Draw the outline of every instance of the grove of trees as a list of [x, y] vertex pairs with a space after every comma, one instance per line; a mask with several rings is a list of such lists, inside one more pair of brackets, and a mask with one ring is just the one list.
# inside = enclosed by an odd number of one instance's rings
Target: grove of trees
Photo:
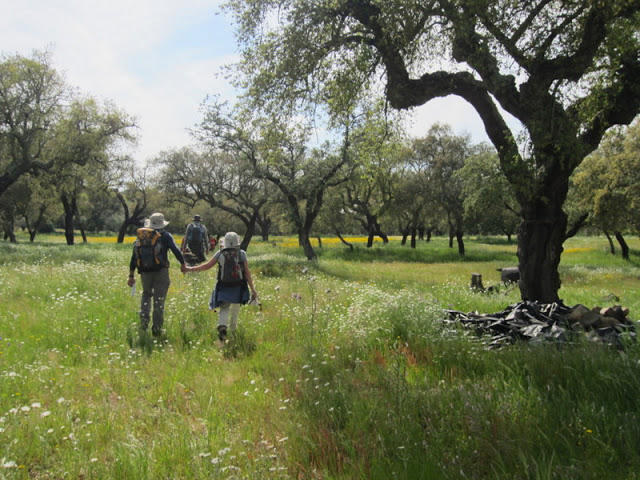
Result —
[[[227, 3], [236, 19], [243, 55], [233, 77], [245, 95], [233, 106], [214, 98], [203, 103], [201, 121], [192, 127], [193, 145], [160, 152], [143, 166], [126, 151], [136, 138], [136, 121], [114, 105], [81, 95], [65, 83], [45, 54], [0, 56], [0, 222], [5, 240], [16, 241], [16, 228], [26, 229], [32, 242], [39, 230], [63, 228], [67, 244], [73, 245], [75, 230], [112, 230], [120, 242], [153, 211], [161, 210], [173, 219], [170, 227], [180, 232], [196, 210], [215, 236], [231, 229], [244, 233], [242, 248], [247, 249], [257, 232], [266, 241], [272, 233], [295, 233], [307, 259], [317, 258], [310, 239], [321, 234], [338, 235], [346, 245], [345, 234], [366, 234], [370, 248], [377, 236], [386, 244], [390, 234], [398, 234], [413, 247], [433, 232], [446, 234], [461, 256], [465, 255], [464, 234], [517, 236], [522, 299], [549, 302], [558, 300], [560, 258], [565, 240], [584, 226], [608, 236], [613, 254], [615, 237], [624, 258], [630, 255], [624, 235], [639, 232], [640, 178], [640, 122], [632, 123], [640, 110], [640, 4], [623, 0], [604, 0], [599, 2], [434, 0], [423, 2], [359, 0], [280, 1], [242, 0]], [[482, 121], [491, 144], [474, 144], [468, 135], [455, 133], [449, 125], [433, 124], [419, 139], [407, 136], [404, 111], [446, 95], [457, 95], [472, 105]]]

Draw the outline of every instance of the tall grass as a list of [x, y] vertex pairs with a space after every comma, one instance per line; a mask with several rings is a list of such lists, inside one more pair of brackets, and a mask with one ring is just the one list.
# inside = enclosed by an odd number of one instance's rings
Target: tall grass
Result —
[[[482, 273], [486, 285], [500, 283], [497, 268], [516, 264], [515, 247], [500, 241], [468, 240], [465, 260], [451, 254], [443, 238], [413, 250], [394, 244], [349, 252], [336, 243], [324, 242], [317, 262], [307, 263], [299, 249], [258, 242], [250, 246], [249, 259], [264, 308], [243, 307], [238, 332], [227, 345], [220, 345], [215, 334], [216, 315], [205, 307], [215, 279], [212, 272], [182, 276], [173, 261], [165, 319], [166, 337], [158, 341], [137, 331], [138, 294], [132, 297], [126, 283], [130, 246], [91, 243], [72, 247], [46, 242], [0, 246], [0, 478], [225, 478], [420, 479], [496, 478], [567, 479], [636, 478], [640, 462], [640, 352], [634, 343], [622, 352], [587, 342], [569, 345], [517, 345], [497, 351], [486, 351], [483, 340], [442, 322], [442, 309], [497, 311], [520, 298], [517, 289], [501, 287], [496, 294], [473, 293], [468, 287], [471, 272]], [[631, 263], [609, 255], [602, 239], [579, 238], [568, 241], [560, 270], [563, 283], [561, 295], [568, 304], [625, 304], [635, 319], [640, 308], [638, 252], [634, 238]]]

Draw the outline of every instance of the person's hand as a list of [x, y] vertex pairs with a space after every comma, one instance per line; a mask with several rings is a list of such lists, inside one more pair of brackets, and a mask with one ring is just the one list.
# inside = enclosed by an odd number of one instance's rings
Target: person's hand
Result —
[[262, 308], [261, 303], [258, 297], [258, 295], [256, 291], [254, 290], [252, 290], [250, 299], [248, 303], [250, 305], [256, 305], [260, 307], [261, 310]]
[[188, 271], [188, 266], [187, 268], [186, 264], [181, 264], [181, 272], [183, 273], [187, 273]]
[[130, 276], [127, 281], [127, 285], [130, 287], [132, 287], [135, 283], [136, 282], [135, 278], [136, 277]]

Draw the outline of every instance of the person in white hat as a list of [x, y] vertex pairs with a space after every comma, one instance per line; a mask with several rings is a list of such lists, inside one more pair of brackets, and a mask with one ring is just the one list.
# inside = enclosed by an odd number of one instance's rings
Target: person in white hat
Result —
[[[164, 305], [170, 284], [168, 250], [172, 251], [176, 259], [184, 266], [185, 261], [171, 234], [164, 229], [169, 224], [162, 213], [154, 213], [145, 221], [144, 227], [137, 230], [138, 238], [135, 242], [130, 262], [130, 270], [127, 283], [131, 288], [136, 282], [134, 274], [136, 267], [140, 275], [143, 288], [140, 311], [140, 327], [142, 331], [146, 331], [150, 321], [152, 299], [153, 301], [153, 312], [152, 333], [155, 337], [161, 335], [164, 321]], [[144, 245], [144, 236], [148, 236], [150, 244], [148, 248]], [[151, 254], [152, 258], [148, 261], [142, 257]]]
[[[219, 265], [216, 285], [209, 302], [209, 308], [213, 310], [219, 307], [218, 334], [219, 339], [224, 342], [227, 336], [227, 329], [235, 332], [240, 305], [248, 303], [250, 299], [257, 301], [258, 296], [254, 286], [252, 276], [248, 264], [246, 252], [240, 249], [240, 238], [235, 232], [227, 232], [222, 241], [222, 247], [208, 262], [192, 267], [183, 264], [182, 270], [184, 273], [208, 270], [217, 264]], [[251, 293], [250, 298], [249, 289]]]

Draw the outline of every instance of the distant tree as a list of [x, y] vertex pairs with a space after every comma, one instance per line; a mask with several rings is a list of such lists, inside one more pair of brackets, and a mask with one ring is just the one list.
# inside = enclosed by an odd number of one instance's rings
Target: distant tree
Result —
[[505, 235], [510, 243], [512, 235], [516, 232], [520, 219], [517, 202], [510, 185], [500, 168], [499, 159], [494, 150], [487, 146], [482, 152], [466, 157], [464, 166], [457, 172], [463, 183], [465, 223], [476, 228], [480, 232], [486, 234], [494, 234], [501, 233]]
[[341, 242], [351, 250], [354, 250], [354, 245], [345, 239], [345, 234], [354, 234], [361, 231], [361, 226], [345, 208], [342, 188], [338, 187], [328, 191], [325, 197], [323, 207], [317, 219], [316, 224], [317, 231], [337, 236]]
[[397, 175], [397, 169], [404, 146], [400, 137], [397, 121], [384, 115], [381, 106], [376, 106], [370, 110], [366, 112], [366, 117], [358, 130], [353, 136], [357, 139], [352, 142], [352, 156], [357, 159], [351, 178], [341, 187], [342, 199], [341, 210], [351, 215], [360, 223], [362, 228], [367, 233], [367, 247], [371, 247], [375, 236], [379, 236], [386, 245], [389, 236], [382, 229], [380, 221], [392, 205], [394, 183]]
[[134, 137], [132, 131], [135, 124], [127, 115], [108, 104], [101, 106], [92, 98], [74, 100], [56, 126], [54, 139], [49, 146], [49, 154], [57, 161], [56, 174], [59, 179], [60, 199], [64, 208], [65, 230], [65, 237], [68, 245], [74, 245], [74, 220], [79, 214], [79, 196], [87, 185], [89, 179], [105, 178], [107, 172], [114, 168], [112, 163], [121, 161], [125, 158], [115, 154], [114, 150], [121, 141], [132, 141]]
[[394, 188], [393, 197], [390, 209], [397, 228], [402, 237], [401, 244], [406, 245], [407, 238], [411, 237], [410, 244], [411, 248], [416, 248], [418, 231], [426, 222], [428, 216], [439, 211], [437, 206], [430, 203], [432, 198], [425, 182], [425, 164], [421, 162], [415, 162], [413, 151], [407, 151], [405, 163], [398, 169]]
[[44, 226], [46, 221], [58, 213], [56, 192], [53, 180], [50, 174], [41, 174], [36, 176], [30, 175], [20, 178], [25, 180], [28, 186], [30, 192], [28, 202], [20, 212], [24, 220], [25, 227], [29, 234], [30, 242], [34, 241], [37, 234]]
[[[235, 14], [243, 53], [241, 81], [256, 106], [278, 112], [284, 104], [331, 102], [377, 88], [380, 77], [385, 78], [384, 95], [394, 108], [405, 109], [424, 104], [437, 97], [458, 95], [473, 106], [500, 158], [501, 167], [519, 203], [522, 216], [518, 237], [521, 298], [546, 302], [557, 301], [560, 284], [558, 268], [565, 238], [570, 231], [563, 207], [567, 194], [570, 175], [586, 156], [596, 148], [606, 130], [616, 124], [629, 124], [640, 110], [640, 35], [640, 1], [608, 0], [593, 2], [512, 1], [436, 0], [422, 2], [358, 0], [324, 0], [310, 1], [232, 0], [226, 4]], [[526, 143], [519, 143], [503, 111], [518, 119], [524, 130]]]
[[620, 246], [623, 258], [629, 259], [629, 247], [624, 237], [624, 232], [630, 230], [639, 231], [640, 185], [640, 120], [629, 127], [613, 129], [607, 133], [600, 147], [585, 159], [572, 177], [572, 189], [569, 197], [580, 209], [588, 214], [590, 223], [603, 231], [609, 240], [611, 252], [615, 252], [610, 234], [614, 235]]
[[295, 227], [300, 245], [309, 260], [316, 259], [316, 254], [310, 242], [310, 236], [314, 222], [321, 210], [327, 189], [344, 183], [349, 177], [351, 168], [349, 125], [344, 127], [344, 139], [339, 149], [326, 143], [319, 148], [308, 148], [308, 131], [303, 124], [281, 124], [277, 120], [269, 121], [259, 119], [252, 123], [240, 113], [226, 113], [222, 105], [213, 103], [208, 106], [200, 129], [201, 138], [217, 151], [223, 152], [251, 166], [253, 175], [274, 185], [280, 193], [287, 207], [290, 218]]
[[162, 168], [160, 183], [171, 199], [185, 203], [192, 207], [199, 201], [203, 201], [211, 207], [227, 212], [241, 221], [246, 228], [240, 247], [246, 251], [255, 232], [259, 218], [264, 223], [268, 221], [265, 208], [270, 196], [270, 192], [264, 180], [255, 176], [251, 167], [242, 156], [231, 152], [216, 151], [212, 149], [201, 153], [188, 148], [184, 148], [179, 150], [164, 152], [159, 156], [158, 161]]
[[66, 88], [60, 76], [50, 64], [48, 56], [43, 53], [36, 52], [29, 58], [17, 55], [0, 57], [0, 196], [22, 176], [28, 173], [37, 173], [51, 169], [55, 163], [54, 158], [44, 158], [45, 148], [51, 137], [51, 127], [58, 118]]
[[16, 220], [21, 212], [25, 207], [29, 200], [30, 194], [29, 186], [26, 180], [25, 175], [11, 185], [0, 198], [0, 226], [2, 229], [4, 240], [8, 240], [12, 243], [16, 243], [17, 239], [15, 233], [15, 228]]
[[464, 240], [464, 196], [463, 183], [457, 172], [463, 167], [465, 159], [472, 153], [472, 147], [468, 136], [458, 136], [454, 135], [450, 126], [437, 124], [430, 129], [426, 137], [417, 139], [413, 142], [410, 161], [421, 177], [425, 198], [430, 200], [431, 204], [436, 204], [446, 217], [449, 233], [450, 247], [455, 237], [458, 247], [458, 253], [463, 257], [465, 253]]
[[107, 172], [108, 178], [104, 179], [103, 183], [111, 194], [115, 195], [122, 214], [122, 220], [119, 225], [117, 239], [117, 243], [123, 243], [125, 236], [130, 228], [139, 226], [143, 224], [145, 216], [148, 216], [148, 194], [149, 184], [148, 175], [149, 165], [138, 167], [130, 156], [123, 156], [120, 161], [112, 162], [112, 168]]

